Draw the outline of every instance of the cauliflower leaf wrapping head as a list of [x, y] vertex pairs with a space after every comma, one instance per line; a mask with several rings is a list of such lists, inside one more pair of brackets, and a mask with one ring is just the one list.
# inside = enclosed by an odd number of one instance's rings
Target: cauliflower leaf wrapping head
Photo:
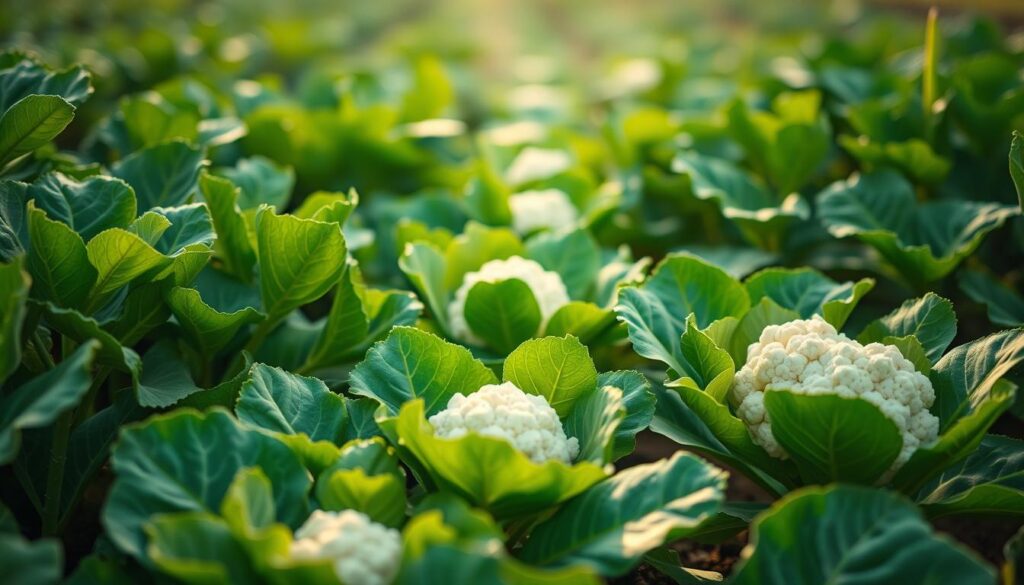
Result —
[[546, 229], [557, 230], [573, 226], [578, 218], [578, 212], [566, 193], [558, 189], [526, 190], [509, 197], [509, 205], [512, 216], [512, 224], [515, 231], [521, 234], [526, 234], [538, 229]]
[[889, 476], [905, 464], [916, 449], [934, 441], [938, 436], [939, 420], [928, 411], [936, 397], [929, 378], [918, 372], [896, 347], [878, 343], [862, 344], [845, 336], [816, 314], [813, 318], [765, 327], [758, 341], [749, 346], [747, 362], [735, 375], [731, 397], [737, 407], [736, 414], [747, 425], [753, 440], [775, 458], [788, 458], [787, 454], [774, 437], [763, 397], [768, 389], [807, 395], [833, 395], [864, 400], [876, 406], [900, 431], [903, 441], [902, 449], [890, 468]]
[[467, 298], [474, 285], [480, 282], [493, 283], [511, 279], [519, 279], [529, 286], [540, 309], [542, 320], [538, 333], [544, 330], [549, 319], [558, 309], [570, 302], [567, 290], [559, 274], [552, 271], [547, 271], [536, 261], [525, 259], [519, 256], [513, 256], [507, 259], [491, 260], [482, 265], [478, 271], [466, 273], [461, 285], [456, 291], [454, 299], [448, 306], [448, 315], [452, 335], [458, 340], [475, 345], [482, 346], [486, 343], [471, 331], [465, 317], [465, 307]]
[[401, 534], [396, 530], [374, 522], [366, 515], [353, 510], [334, 512], [316, 510], [295, 533], [295, 539], [291, 545], [291, 557], [296, 560], [330, 560], [339, 579], [347, 585], [386, 585], [392, 582], [397, 573], [402, 552]]
[[500, 384], [489, 384], [468, 395], [458, 393], [451, 397], [445, 409], [430, 417], [429, 422], [434, 427], [436, 436], [443, 438], [458, 438], [470, 432], [506, 440], [536, 463], [555, 460], [570, 464], [579, 453], [579, 440], [567, 436], [558, 415], [543, 396], [525, 393], [511, 382]]

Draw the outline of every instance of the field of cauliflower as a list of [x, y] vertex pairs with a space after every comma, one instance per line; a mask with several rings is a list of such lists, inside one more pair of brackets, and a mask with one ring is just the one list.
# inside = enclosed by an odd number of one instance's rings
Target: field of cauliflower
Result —
[[1024, 584], [1024, 226], [1024, 3], [948, 1], [939, 12], [914, 2], [526, 0], [200, 0], [129, 1], [9, 0], [0, 14], [0, 584], [629, 585]]

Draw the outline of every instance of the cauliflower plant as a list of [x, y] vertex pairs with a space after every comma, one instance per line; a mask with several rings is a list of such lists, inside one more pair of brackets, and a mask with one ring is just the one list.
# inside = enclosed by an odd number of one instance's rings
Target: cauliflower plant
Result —
[[917, 371], [896, 347], [877, 343], [864, 345], [841, 334], [820, 316], [814, 318], [765, 327], [758, 342], [750, 345], [746, 364], [736, 373], [732, 390], [732, 398], [738, 406], [735, 414], [747, 424], [754, 441], [774, 457], [786, 458], [787, 454], [775, 439], [764, 403], [765, 391], [774, 389], [809, 395], [831, 394], [851, 398], [860, 398], [878, 407], [882, 414], [896, 424], [903, 437], [902, 449], [890, 469], [890, 475], [904, 465], [916, 449], [936, 440], [940, 420], [928, 411], [936, 398], [929, 379]]
[[538, 333], [543, 331], [550, 317], [560, 308], [570, 301], [566, 288], [558, 273], [545, 270], [539, 263], [518, 256], [514, 256], [504, 260], [493, 260], [486, 263], [476, 272], [467, 273], [448, 308], [448, 315], [452, 335], [459, 340], [476, 345], [484, 345], [483, 341], [472, 332], [465, 318], [465, 304], [470, 291], [479, 282], [493, 283], [511, 279], [520, 279], [529, 286], [540, 309], [542, 318]]
[[537, 464], [553, 459], [570, 464], [579, 453], [579, 439], [567, 437], [556, 412], [548, 403], [544, 397], [525, 393], [510, 381], [499, 385], [493, 384], [485, 385], [468, 396], [458, 393], [451, 397], [445, 409], [430, 417], [429, 421], [434, 428], [436, 436], [444, 438], [458, 438], [470, 432], [505, 439]]
[[333, 561], [335, 572], [340, 580], [347, 585], [385, 585], [392, 582], [397, 572], [402, 551], [401, 536], [397, 530], [373, 522], [365, 514], [352, 510], [333, 512], [316, 510], [295, 533], [295, 539], [291, 546], [291, 558], [298, 560], [329, 559]]
[[525, 147], [510, 165], [506, 172], [506, 180], [512, 185], [519, 185], [534, 181], [546, 179], [559, 174], [572, 167], [572, 159], [568, 152], [561, 150], [532, 147]]
[[538, 229], [547, 228], [555, 230], [574, 225], [578, 218], [578, 212], [566, 193], [558, 189], [546, 189], [525, 191], [512, 195], [509, 199], [509, 206], [511, 210], [513, 228], [522, 235]]

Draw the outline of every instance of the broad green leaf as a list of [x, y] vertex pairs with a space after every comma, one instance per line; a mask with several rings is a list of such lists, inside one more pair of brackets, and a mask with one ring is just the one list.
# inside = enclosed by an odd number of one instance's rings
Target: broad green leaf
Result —
[[805, 484], [843, 482], [873, 485], [888, 469], [899, 454], [903, 444], [902, 437], [895, 423], [885, 417], [879, 408], [861, 399], [850, 399], [832, 395], [799, 395], [783, 390], [772, 390], [765, 393], [765, 406], [774, 437], [794, 461]]
[[336, 287], [330, 311], [313, 348], [306, 358], [302, 371], [311, 371], [319, 367], [335, 364], [344, 360], [354, 348], [358, 347], [364, 340], [369, 332], [369, 319], [364, 310], [363, 302], [357, 291], [358, 264], [350, 260]]
[[425, 243], [408, 243], [399, 260], [399, 266], [430, 310], [431, 314], [443, 330], [448, 331], [447, 314], [447, 309], [449, 298], [449, 292], [445, 284], [445, 261], [443, 253], [431, 244]]
[[340, 443], [346, 423], [346, 406], [344, 397], [330, 391], [320, 379], [299, 376], [262, 364], [255, 364], [250, 371], [250, 378], [242, 385], [235, 409], [239, 420], [259, 428], [286, 434], [302, 433], [315, 441], [325, 440], [336, 443]]
[[424, 399], [426, 416], [430, 416], [445, 408], [450, 398], [457, 393], [468, 394], [487, 384], [497, 384], [498, 380], [490, 369], [474, 358], [468, 349], [445, 341], [427, 332], [410, 327], [394, 327], [386, 339], [371, 347], [364, 360], [353, 369], [350, 378], [351, 393], [372, 398], [385, 405], [391, 414], [397, 414], [404, 403], [417, 398]]
[[[603, 581], [592, 572], [582, 567], [543, 570], [520, 562], [513, 558], [500, 556], [493, 551], [494, 547], [460, 547], [443, 542], [431, 545], [419, 556], [404, 563], [396, 581], [397, 585], [411, 585], [442, 582], [461, 583], [506, 583], [512, 585], [597, 585]], [[426, 534], [437, 535], [445, 525], [430, 525], [422, 529]]]
[[616, 321], [614, 312], [589, 302], [577, 301], [572, 301], [557, 310], [548, 321], [543, 334], [547, 336], [563, 337], [567, 335], [573, 335], [586, 344], [595, 339], [614, 325]]
[[185, 398], [202, 390], [192, 379], [187, 365], [180, 355], [174, 343], [169, 340], [160, 340], [143, 355], [142, 374], [139, 382], [138, 395], [138, 404], [143, 407], [164, 408], [178, 403]]
[[616, 436], [618, 428], [626, 414], [623, 401], [623, 393], [621, 389], [609, 385], [589, 392], [575, 401], [572, 409], [565, 418], [563, 425], [567, 436], [576, 438], [579, 442], [579, 452], [576, 458], [577, 462], [587, 461], [600, 465], [613, 461]]
[[629, 468], [589, 489], [564, 505], [552, 516], [534, 528], [522, 552], [522, 559], [534, 564], [564, 566], [582, 564], [594, 568], [600, 575], [613, 576], [626, 573], [649, 551], [685, 534], [718, 510], [724, 498], [726, 473], [689, 454], [676, 453], [672, 458]]
[[128, 184], [119, 179], [103, 176], [92, 176], [81, 181], [54, 171], [39, 179], [28, 188], [28, 196], [34, 200], [36, 207], [44, 211], [51, 218], [65, 223], [86, 241], [101, 232], [112, 227], [127, 228], [136, 217], [136, 204], [134, 192]]
[[987, 434], [973, 453], [961, 462], [945, 470], [942, 474], [928, 482], [918, 496], [918, 502], [930, 518], [955, 514], [990, 514], [1024, 516], [1024, 443], [1017, 439]]
[[769, 325], [786, 323], [801, 318], [798, 312], [780, 306], [769, 297], [762, 297], [760, 301], [742, 316], [733, 330], [729, 347], [729, 352], [733, 358], [735, 364], [745, 364], [749, 345], [759, 340], [762, 332]]
[[161, 254], [137, 235], [119, 228], [112, 228], [97, 235], [86, 246], [89, 260], [97, 272], [97, 276], [85, 306], [86, 312], [90, 313], [100, 308], [117, 290], [144, 275], [156, 273], [169, 266], [171, 259]]
[[54, 302], [63, 307], [78, 308], [84, 303], [98, 277], [97, 271], [90, 262], [86, 245], [81, 237], [68, 226], [47, 217], [45, 213], [30, 202], [28, 206], [28, 229], [31, 245], [26, 266], [32, 275], [33, 297]]
[[35, 59], [23, 53], [7, 52], [2, 55], [5, 60], [0, 68], [0, 112], [4, 112], [18, 101], [32, 94], [61, 96], [72, 105], [79, 106], [89, 97], [93, 90], [90, 83], [90, 75], [84, 66], [80, 65], [57, 71], [51, 71]]
[[336, 224], [303, 219], [287, 215], [276, 215], [271, 208], [262, 208], [256, 216], [257, 250], [259, 260], [261, 297], [264, 310], [271, 322], [276, 322], [293, 310], [321, 297], [336, 284], [345, 268], [346, 246], [340, 227]]
[[184, 142], [177, 140], [159, 144], [136, 151], [113, 165], [111, 171], [113, 175], [123, 180], [133, 187], [136, 195], [138, 212], [141, 213], [158, 206], [175, 206], [185, 203], [196, 190], [199, 174], [205, 163], [203, 151]]
[[367, 515], [375, 521], [396, 528], [404, 522], [406, 508], [405, 475], [400, 466], [395, 452], [381, 439], [367, 441], [359, 441], [346, 445], [336, 463], [321, 474], [317, 481], [316, 490], [317, 501], [323, 509], [334, 511], [353, 509]]
[[28, 247], [27, 222], [25, 216], [25, 212], [28, 186], [24, 183], [8, 180], [0, 181], [0, 262], [10, 262], [16, 257], [23, 254]]
[[714, 583], [723, 581], [722, 575], [714, 571], [685, 568], [679, 557], [679, 552], [666, 546], [651, 551], [643, 557], [643, 561], [663, 575], [669, 578], [678, 585], [700, 585], [704, 583]]
[[841, 135], [836, 138], [838, 143], [866, 168], [895, 168], [918, 183], [935, 184], [946, 178], [952, 167], [951, 161], [947, 158], [937, 154], [930, 144], [920, 139], [884, 142], [870, 139], [864, 134], [856, 137], [849, 135]]
[[974, 556], [944, 536], [935, 535], [914, 506], [896, 494], [880, 490], [849, 486], [808, 487], [788, 495], [754, 521], [751, 540], [731, 581], [738, 584], [785, 583], [789, 585], [818, 584], [828, 582], [933, 583], [989, 584], [994, 582], [994, 572]]
[[117, 339], [125, 346], [133, 346], [148, 333], [157, 327], [166, 323], [171, 312], [164, 300], [167, 281], [158, 281], [131, 288], [120, 307], [120, 312], [112, 321], [102, 324], [103, 328]]
[[728, 352], [720, 347], [706, 334], [696, 328], [692, 314], [687, 320], [687, 326], [681, 340], [683, 363], [684, 369], [679, 379], [670, 382], [669, 387], [684, 386], [707, 393], [717, 402], [725, 404], [736, 369], [733, 361]]
[[10, 263], [0, 264], [0, 324], [0, 384], [19, 367], [21, 360], [21, 339], [23, 323], [26, 312], [26, 305], [31, 281], [27, 274], [22, 271], [22, 262], [19, 257]]
[[121, 344], [110, 334], [101, 328], [96, 320], [72, 309], [61, 308], [49, 303], [38, 304], [48, 325], [73, 341], [84, 344], [92, 338], [100, 343], [96, 353], [97, 362], [130, 374], [133, 385], [137, 385], [139, 376], [143, 366], [140, 358], [134, 350]]
[[358, 193], [353, 189], [348, 194], [318, 191], [308, 195], [294, 212], [297, 217], [312, 219], [327, 222], [333, 222], [343, 226], [358, 205], [359, 200]]
[[648, 428], [655, 411], [656, 398], [652, 392], [650, 383], [643, 375], [635, 371], [614, 371], [599, 374], [597, 381], [597, 388], [603, 388], [608, 386], [619, 388], [622, 392], [622, 405], [625, 410], [625, 416], [619, 424], [615, 432], [615, 437], [612, 460], [616, 460], [633, 452], [636, 444], [636, 436], [639, 432]]
[[406, 403], [399, 413], [396, 426], [398, 436], [420, 465], [424, 466], [433, 481], [444, 489], [452, 491], [488, 511], [499, 520], [510, 519], [541, 511], [575, 496], [606, 476], [602, 467], [589, 462], [582, 462], [570, 466], [558, 461], [551, 461], [541, 464], [535, 463], [505, 440], [497, 438], [472, 434], [453, 439], [438, 438], [425, 418], [424, 404], [421, 398]]
[[510, 225], [512, 221], [511, 211], [508, 202], [511, 192], [494, 165], [486, 150], [482, 149], [481, 156], [475, 161], [475, 175], [469, 180], [466, 190], [466, 203], [473, 212], [472, 216], [489, 225]]
[[0, 532], [0, 582], [11, 585], [52, 585], [60, 582], [63, 575], [64, 555], [60, 540], [52, 538], [45, 538], [33, 541], [29, 541], [16, 532]]
[[412, 64], [412, 87], [403, 97], [400, 109], [402, 121], [416, 121], [439, 117], [452, 103], [455, 98], [455, 89], [445, 69], [443, 62], [435, 56], [428, 54], [424, 54], [415, 58]]
[[221, 507], [221, 514], [234, 531], [247, 535], [274, 523], [276, 514], [271, 481], [259, 467], [241, 469], [236, 475], [225, 494]]
[[989, 320], [994, 324], [1011, 327], [1018, 327], [1024, 325], [1024, 297], [992, 276], [975, 270], [966, 270], [959, 273], [958, 280], [960, 288], [971, 300], [983, 304], [987, 307]]
[[51, 424], [64, 412], [76, 407], [91, 385], [90, 369], [98, 350], [98, 342], [88, 342], [83, 344], [54, 368], [30, 380], [0, 399], [0, 465], [12, 462], [20, 447], [22, 430], [42, 428]]
[[596, 389], [598, 373], [590, 357], [588, 349], [572, 336], [560, 337], [546, 337], [527, 341], [518, 347], [504, 360], [503, 381], [511, 382], [526, 393], [543, 396], [562, 418], [572, 411], [577, 400]]
[[190, 344], [201, 355], [209, 359], [226, 346], [236, 335], [243, 326], [260, 322], [264, 316], [250, 306], [231, 312], [218, 311], [206, 303], [196, 289], [173, 287], [167, 293], [165, 301], [184, 332]]
[[923, 297], [906, 301], [903, 305], [889, 314], [868, 324], [856, 339], [862, 343], [880, 342], [886, 337], [899, 337], [914, 336], [920, 341], [932, 363], [937, 362], [956, 335], [957, 321], [952, 302], [930, 292]]
[[148, 543], [146, 554], [158, 570], [185, 583], [201, 584], [254, 582], [258, 580], [244, 547], [236, 540], [227, 524], [216, 515], [201, 511], [185, 511], [178, 513], [157, 515], [145, 523], [144, 528]]
[[224, 271], [246, 282], [251, 280], [256, 256], [251, 243], [245, 221], [237, 204], [239, 189], [226, 180], [205, 173], [200, 176], [199, 187], [203, 197], [209, 207], [212, 220], [217, 236], [214, 247], [216, 253], [223, 263]]
[[470, 290], [466, 298], [464, 309], [464, 319], [473, 333], [485, 341], [487, 346], [502, 354], [506, 354], [512, 351], [522, 343], [538, 334], [541, 326], [543, 317], [538, 303], [529, 285], [522, 280], [515, 278], [493, 282], [477, 282]]
[[133, 96], [122, 99], [119, 109], [120, 119], [115, 118], [111, 122], [123, 124], [123, 131], [130, 140], [126, 150], [132, 151], [175, 139], [194, 143], [198, 137], [197, 127], [199, 122], [198, 112], [177, 109], [157, 94], [149, 92]]
[[220, 168], [216, 170], [216, 174], [227, 179], [241, 190], [236, 204], [243, 210], [255, 209], [264, 204], [273, 206], [280, 211], [286, 208], [291, 197], [295, 181], [295, 174], [291, 167], [282, 167], [261, 155], [239, 160], [235, 167]]
[[466, 224], [464, 232], [453, 240], [444, 253], [444, 290], [454, 291], [461, 285], [466, 274], [480, 269], [482, 265], [491, 260], [504, 259], [514, 256], [522, 256], [525, 252], [522, 243], [514, 232], [507, 228], [490, 228], [474, 222]]
[[547, 270], [557, 272], [561, 277], [572, 300], [589, 300], [593, 295], [598, 273], [601, 268], [601, 253], [597, 243], [587, 230], [578, 229], [566, 232], [545, 232], [530, 239], [526, 244], [526, 253], [529, 258], [538, 262]]
[[199, 245], [208, 247], [214, 243], [216, 237], [214, 231], [212, 221], [207, 206], [200, 203], [194, 203], [175, 207], [161, 208], [155, 208], [153, 211], [165, 217], [170, 224], [153, 246], [160, 252], [170, 256], [178, 254], [183, 250]]
[[246, 429], [224, 411], [212, 410], [203, 414], [188, 410], [179, 410], [169, 414], [152, 417], [143, 423], [125, 427], [111, 457], [116, 477], [102, 514], [102, 520], [107, 533], [118, 548], [139, 560], [144, 560], [147, 539], [143, 531], [145, 524], [158, 515], [179, 512], [218, 512], [229, 486], [241, 468], [260, 467], [274, 485], [274, 498], [277, 520], [296, 527], [307, 515], [306, 495], [310, 487], [310, 479], [296, 456], [280, 441], [259, 431]]
[[998, 381], [1024, 360], [1024, 329], [1012, 329], [993, 334], [953, 349], [937, 362], [930, 377], [935, 388], [936, 399], [931, 411], [940, 418], [940, 432], [944, 431], [959, 418], [969, 413], [986, 400]]
[[138, 237], [151, 246], [155, 246], [164, 234], [171, 226], [171, 222], [168, 218], [153, 210], [148, 210], [138, 217], [128, 226], [127, 230]]
[[838, 238], [855, 236], [876, 249], [903, 277], [915, 284], [931, 282], [948, 274], [965, 258], [974, 252], [988, 233], [1001, 225], [1008, 219], [1020, 213], [1019, 209], [990, 203], [950, 200], [916, 204], [913, 188], [907, 180], [895, 172], [880, 171], [833, 184], [818, 195], [818, 209], [823, 221], [831, 234]]
[[47, 144], [64, 130], [74, 117], [75, 107], [60, 96], [50, 95], [28, 95], [14, 104], [0, 116], [0, 169], [12, 161]]
[[874, 279], [866, 278], [856, 282], [837, 283], [824, 275], [810, 268], [787, 269], [783, 268], [768, 268], [751, 276], [744, 283], [753, 304], [758, 303], [764, 296], [770, 298], [783, 308], [795, 311], [805, 320], [816, 314], [820, 315], [837, 329], [841, 330], [845, 322], [862, 297], [874, 287]]

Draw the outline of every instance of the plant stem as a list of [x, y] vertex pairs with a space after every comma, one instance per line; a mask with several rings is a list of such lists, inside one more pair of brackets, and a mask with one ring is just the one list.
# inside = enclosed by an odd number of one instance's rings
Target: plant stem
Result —
[[54, 429], [49, 469], [47, 479], [43, 520], [43, 536], [56, 536], [60, 519], [61, 503], [61, 495], [63, 484], [64, 470], [67, 458], [67, 450], [69, 442], [74, 414], [74, 410], [68, 410], [60, 415]]
[[40, 334], [37, 329], [33, 334], [31, 338], [31, 342], [33, 345], [36, 352], [46, 365], [48, 369], [52, 369], [56, 366], [52, 356], [46, 347]]

